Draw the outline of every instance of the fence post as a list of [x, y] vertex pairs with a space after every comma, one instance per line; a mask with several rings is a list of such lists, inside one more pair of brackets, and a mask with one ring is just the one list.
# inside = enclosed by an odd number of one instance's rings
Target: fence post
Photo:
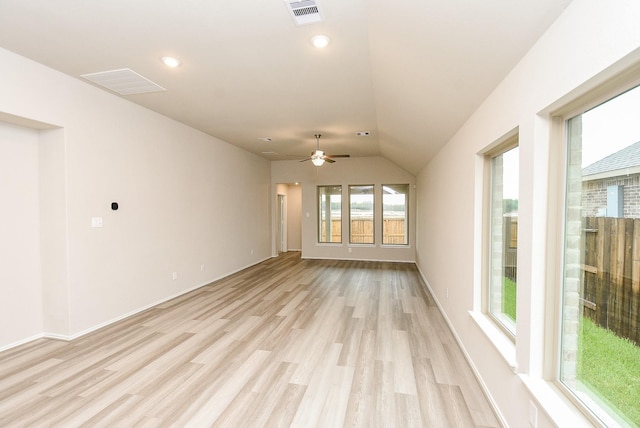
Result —
[[640, 219], [636, 219], [634, 222], [632, 246], [631, 281], [631, 302], [630, 309], [631, 313], [630, 326], [630, 338], [637, 343], [640, 343], [640, 324], [639, 320], [640, 304], [640, 223]]
[[622, 219], [624, 224], [624, 235], [623, 244], [624, 262], [622, 268], [622, 295], [623, 301], [621, 306], [622, 314], [621, 321], [622, 327], [621, 331], [623, 336], [631, 339], [633, 334], [632, 329], [632, 324], [631, 320], [632, 314], [631, 308], [632, 300], [632, 286], [631, 288], [632, 264], [633, 230], [634, 224], [633, 219], [626, 218]]

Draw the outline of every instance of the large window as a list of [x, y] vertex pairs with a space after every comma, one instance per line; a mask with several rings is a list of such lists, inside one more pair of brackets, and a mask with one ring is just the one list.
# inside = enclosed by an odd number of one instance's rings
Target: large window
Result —
[[516, 329], [517, 248], [518, 204], [519, 162], [519, 150], [517, 137], [513, 137], [505, 144], [499, 152], [490, 156], [491, 172], [490, 215], [490, 254], [488, 302], [489, 312], [509, 334], [515, 336]]
[[350, 213], [350, 243], [374, 244], [374, 185], [353, 185], [349, 187]]
[[401, 184], [399, 185], [382, 185], [383, 221], [382, 225], [383, 235], [383, 244], [397, 244], [404, 245], [408, 244], [408, 210], [409, 184]]
[[640, 286], [640, 89], [636, 88], [592, 109], [566, 120], [567, 154], [561, 331], [560, 380], [606, 426], [640, 426]]
[[342, 186], [318, 186], [318, 242], [323, 243], [338, 243], [342, 242], [341, 224], [342, 220]]

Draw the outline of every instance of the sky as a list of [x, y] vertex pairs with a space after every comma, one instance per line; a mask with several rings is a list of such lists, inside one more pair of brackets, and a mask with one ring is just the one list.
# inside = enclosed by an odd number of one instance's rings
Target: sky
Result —
[[[582, 114], [582, 166], [586, 167], [628, 146], [640, 141], [640, 86], [639, 86]], [[503, 198], [508, 199], [518, 199], [518, 165], [517, 150], [504, 153], [503, 188]]]
[[503, 154], [503, 199], [518, 199], [519, 173], [519, 147], [516, 147], [504, 153]]
[[582, 115], [582, 141], [583, 159], [582, 166], [585, 167], [636, 142], [640, 141], [640, 86], [629, 91], [605, 103], [598, 106]]

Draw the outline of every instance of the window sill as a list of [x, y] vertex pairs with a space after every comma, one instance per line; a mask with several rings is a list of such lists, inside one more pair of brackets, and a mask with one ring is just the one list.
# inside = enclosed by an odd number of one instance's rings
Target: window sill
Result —
[[326, 242], [318, 242], [314, 245], [321, 247], [323, 246], [328, 247], [338, 247], [343, 246], [343, 243], [333, 242], [332, 243]]
[[519, 377], [534, 399], [542, 411], [553, 421], [556, 426], [587, 427], [594, 427], [594, 422], [590, 420], [572, 403], [558, 387], [551, 382], [538, 378], [533, 378], [525, 374], [518, 374]]
[[471, 317], [493, 345], [503, 359], [510, 367], [513, 372], [517, 373], [518, 368], [516, 358], [515, 344], [512, 341], [494, 322], [485, 315], [479, 312], [473, 311], [468, 311]]
[[518, 367], [515, 354], [515, 345], [502, 329], [495, 324], [493, 320], [483, 313], [473, 311], [469, 311], [470, 316], [487, 337], [504, 360], [521, 380], [532, 396], [538, 407], [543, 412], [558, 426], [585, 427], [593, 427], [594, 423], [571, 402], [561, 390], [552, 382], [537, 378], [533, 378], [526, 374], [518, 373]]
[[396, 248], [405, 249], [410, 248], [410, 245], [408, 244], [381, 244], [381, 248]]

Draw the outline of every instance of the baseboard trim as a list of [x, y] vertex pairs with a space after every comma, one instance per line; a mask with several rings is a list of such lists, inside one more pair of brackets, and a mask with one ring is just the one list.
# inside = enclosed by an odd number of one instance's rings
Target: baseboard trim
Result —
[[64, 335], [56, 333], [44, 332], [33, 336], [10, 344], [0, 348], [0, 352], [42, 338], [66, 341], [70, 341], [74, 340], [128, 318], [146, 310], [196, 290], [204, 286], [208, 285], [263, 262], [272, 258], [267, 257], [260, 260], [213, 279], [211, 279], [187, 289], [174, 294], [124, 314], [81, 331], [70, 335]]
[[443, 317], [448, 327], [461, 350], [472, 371], [491, 407], [496, 417], [503, 427], [507, 427], [508, 425], [497, 404], [490, 393], [486, 384], [483, 380], [478, 370], [453, 325], [448, 317], [429, 282], [424, 273], [416, 262], [416, 266], [420, 276], [431, 296], [434, 300], [439, 311]]
[[0, 347], [0, 352], [28, 343], [32, 341], [40, 339], [44, 337], [45, 337], [44, 333], [40, 333], [35, 335], [1, 346]]
[[312, 260], [326, 260], [349, 261], [357, 261], [376, 262], [405, 263], [409, 263], [416, 264], [415, 260], [401, 260], [381, 259], [377, 259], [355, 258], [346, 258], [340, 257], [336, 258], [330, 257], [314, 257], [302, 256], [301, 259]]

